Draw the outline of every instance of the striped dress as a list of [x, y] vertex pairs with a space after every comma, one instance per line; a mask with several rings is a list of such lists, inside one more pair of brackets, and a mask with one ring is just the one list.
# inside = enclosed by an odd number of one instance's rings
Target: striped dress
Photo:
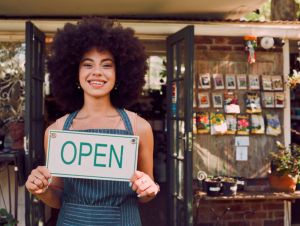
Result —
[[[64, 183], [64, 187], [62, 199], [62, 204], [58, 218], [57, 226], [109, 226], [141, 226], [141, 222], [139, 214], [137, 194], [129, 187], [129, 183], [125, 182], [104, 180], [98, 180], [74, 178], [63, 178]], [[126, 130], [116, 129], [95, 129], [83, 130], [89, 132], [113, 134], [134, 135], [131, 123], [127, 114], [124, 109], [117, 109], [125, 126]], [[77, 111], [70, 114], [65, 121], [63, 129], [68, 131], [73, 121], [78, 112]]]

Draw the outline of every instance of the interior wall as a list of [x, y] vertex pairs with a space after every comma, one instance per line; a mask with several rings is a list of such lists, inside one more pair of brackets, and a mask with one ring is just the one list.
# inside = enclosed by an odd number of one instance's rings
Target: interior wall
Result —
[[[194, 143], [193, 162], [194, 160], [193, 174], [195, 179], [199, 170], [203, 170], [209, 175], [219, 175], [238, 176], [250, 178], [262, 177], [266, 176], [269, 168], [269, 152], [276, 150], [275, 141], [283, 141], [284, 124], [283, 126], [283, 109], [263, 109], [262, 110], [263, 117], [267, 113], [278, 113], [281, 124], [282, 134], [276, 137], [267, 135], [257, 135], [249, 134], [250, 144], [248, 151], [248, 161], [236, 161], [235, 142], [236, 135], [222, 135], [198, 134], [194, 136]], [[247, 53], [245, 49], [243, 37], [196, 37], [195, 52], [195, 97], [197, 102], [197, 94], [204, 91], [198, 88], [198, 84], [199, 74], [208, 73], [220, 73], [224, 75], [229, 74], [239, 74], [278, 75], [282, 75], [283, 69], [283, 61], [282, 50], [280, 46], [269, 50], [265, 50], [261, 48], [256, 48], [256, 63], [250, 65], [247, 61]], [[241, 113], [245, 113], [245, 97], [247, 90], [237, 90], [233, 90], [238, 96]], [[206, 109], [195, 108], [193, 112], [201, 111], [216, 112], [215, 108], [210, 107]], [[211, 93], [215, 91], [213, 88], [205, 91]], [[224, 93], [226, 89], [222, 90], [216, 90]], [[256, 93], [262, 94], [261, 90]], [[222, 108], [219, 112], [224, 112]]]

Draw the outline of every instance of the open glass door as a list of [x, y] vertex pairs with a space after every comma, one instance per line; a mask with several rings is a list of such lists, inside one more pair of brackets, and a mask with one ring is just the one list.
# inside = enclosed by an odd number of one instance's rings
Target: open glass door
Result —
[[192, 205], [193, 196], [192, 185], [192, 127], [193, 79], [194, 51], [194, 26], [188, 26], [167, 38], [167, 82], [168, 106], [167, 110], [168, 118], [168, 156], [167, 160], [168, 180], [168, 225], [177, 226], [193, 226]]
[[[45, 35], [36, 27], [30, 22], [26, 22], [26, 55], [25, 88], [25, 162], [26, 176], [27, 178], [32, 169], [39, 165], [44, 165], [44, 153], [43, 140], [44, 134], [43, 95], [44, 69]], [[25, 211], [26, 219], [26, 225], [31, 226], [39, 225], [39, 222], [44, 221], [44, 206], [42, 202], [26, 191], [25, 198], [25, 203], [26, 207]]]

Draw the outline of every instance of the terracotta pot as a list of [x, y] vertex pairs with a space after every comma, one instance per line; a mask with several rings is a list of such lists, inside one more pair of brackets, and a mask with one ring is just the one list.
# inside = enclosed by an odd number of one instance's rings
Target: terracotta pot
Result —
[[294, 177], [288, 174], [281, 176], [276, 175], [272, 174], [269, 174], [269, 178], [270, 188], [275, 191], [284, 192], [294, 192], [296, 188], [297, 178], [297, 176], [294, 176]]

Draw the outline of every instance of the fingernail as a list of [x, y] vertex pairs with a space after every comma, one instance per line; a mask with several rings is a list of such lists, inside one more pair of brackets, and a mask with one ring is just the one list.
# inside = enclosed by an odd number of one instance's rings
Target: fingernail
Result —
[[132, 185], [132, 182], [129, 182], [129, 187], [133, 186]]
[[137, 197], [140, 198], [141, 196], [141, 194], [138, 194]]
[[50, 185], [52, 181], [52, 178], [49, 178], [48, 181], [49, 186]]

